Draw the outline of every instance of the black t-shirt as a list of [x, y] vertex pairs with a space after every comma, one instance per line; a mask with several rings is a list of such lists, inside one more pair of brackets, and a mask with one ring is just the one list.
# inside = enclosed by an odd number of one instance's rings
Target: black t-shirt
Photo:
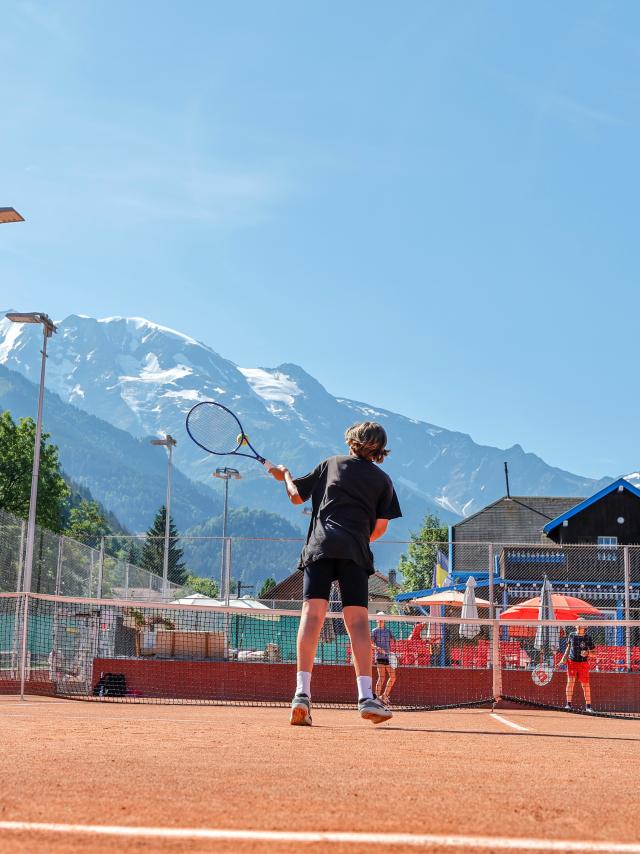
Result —
[[312, 499], [312, 515], [306, 542], [299, 563], [300, 568], [322, 558], [338, 558], [352, 560], [372, 574], [373, 570], [373, 557], [368, 543], [377, 519], [396, 519], [402, 515], [397, 497], [391, 479], [376, 463], [350, 455], [332, 457], [320, 463], [311, 473], [294, 481], [302, 501]]
[[580, 635], [576, 632], [568, 636], [567, 641], [569, 648], [568, 659], [574, 662], [586, 662], [588, 659], [584, 652], [588, 650], [593, 650], [595, 647], [593, 640], [587, 633]]

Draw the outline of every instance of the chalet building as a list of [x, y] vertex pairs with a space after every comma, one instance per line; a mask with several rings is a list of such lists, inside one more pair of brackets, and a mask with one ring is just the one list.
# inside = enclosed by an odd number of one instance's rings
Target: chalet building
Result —
[[[456, 574], [469, 574], [488, 571], [489, 561], [499, 554], [504, 544], [551, 544], [552, 540], [544, 534], [543, 529], [545, 525], [568, 511], [583, 500], [579, 497], [539, 497], [535, 496], [513, 497], [509, 496], [500, 499], [451, 527], [449, 563], [452, 572]], [[493, 544], [493, 554], [490, 553], [489, 544]]]
[[488, 583], [489, 571], [493, 570], [494, 582], [500, 589], [504, 606], [538, 594], [543, 577], [548, 577], [556, 590], [597, 602], [602, 611], [623, 616], [627, 584], [631, 608], [640, 607], [640, 490], [624, 479], [618, 479], [589, 498], [515, 497], [502, 498], [451, 528], [449, 561], [452, 584], [461, 586], [472, 573], [482, 589]]
[[589, 498], [582, 500], [544, 525], [543, 534], [555, 543], [587, 544], [608, 546], [633, 545], [640, 545], [640, 490], [625, 480], [621, 478], [601, 490]]

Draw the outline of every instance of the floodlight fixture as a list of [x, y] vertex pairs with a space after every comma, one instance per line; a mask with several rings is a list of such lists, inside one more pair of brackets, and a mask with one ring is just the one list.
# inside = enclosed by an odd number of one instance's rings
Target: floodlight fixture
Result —
[[46, 313], [40, 312], [8, 312], [5, 317], [13, 322], [34, 324], [39, 323], [43, 325], [45, 336], [49, 337], [58, 330]]
[[24, 217], [19, 213], [12, 207], [0, 207], [0, 223], [20, 222], [24, 222]]

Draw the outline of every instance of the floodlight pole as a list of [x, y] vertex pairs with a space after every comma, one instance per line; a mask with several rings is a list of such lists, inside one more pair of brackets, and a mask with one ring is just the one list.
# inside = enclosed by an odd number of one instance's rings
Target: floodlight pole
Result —
[[29, 595], [31, 591], [33, 558], [36, 522], [37, 500], [40, 460], [43, 409], [48, 338], [56, 331], [56, 326], [45, 313], [37, 312], [26, 313], [10, 312], [5, 316], [13, 322], [24, 323], [40, 323], [43, 328], [43, 341], [39, 391], [31, 485], [27, 531], [26, 551], [24, 565], [22, 588], [24, 595], [24, 606], [21, 647], [20, 680], [21, 686], [20, 697], [24, 700], [25, 679], [27, 654]]
[[31, 592], [31, 587], [36, 516], [41, 444], [43, 407], [45, 384], [45, 377], [47, 353], [47, 340], [56, 331], [54, 325], [44, 323], [43, 328], [43, 342], [38, 405], [32, 474], [29, 509], [25, 563], [23, 579], [23, 592]]
[[224, 481], [225, 486], [224, 491], [223, 526], [223, 539], [221, 569], [221, 580], [222, 588], [221, 592], [224, 598], [225, 606], [229, 607], [230, 597], [231, 563], [230, 558], [230, 542], [227, 535], [228, 523], [228, 496], [229, 480], [232, 478], [240, 480], [241, 476], [239, 470], [227, 467], [222, 468], [217, 468], [213, 476]]
[[168, 451], [168, 462], [167, 485], [165, 508], [166, 513], [165, 524], [162, 585], [162, 597], [165, 601], [168, 597], [168, 578], [170, 538], [171, 501], [172, 495], [172, 451], [177, 442], [171, 435], [167, 434], [165, 440], [152, 440], [151, 444], [165, 446]]

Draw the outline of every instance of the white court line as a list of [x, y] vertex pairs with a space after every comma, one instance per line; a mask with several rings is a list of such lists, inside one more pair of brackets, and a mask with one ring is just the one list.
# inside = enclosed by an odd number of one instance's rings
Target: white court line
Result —
[[506, 718], [491, 711], [490, 716], [502, 723], [508, 726], [521, 731], [530, 731], [529, 728], [509, 720]]
[[555, 840], [532, 838], [396, 833], [316, 832], [265, 831], [197, 828], [165, 828], [62, 824], [12, 821], [0, 821], [0, 831], [18, 831], [127, 837], [141, 837], [163, 839], [204, 839], [213, 841], [266, 842], [364, 844], [383, 846], [399, 845], [417, 847], [431, 847], [569, 852], [613, 852], [617, 854], [640, 854], [640, 843], [613, 843], [591, 841]]

